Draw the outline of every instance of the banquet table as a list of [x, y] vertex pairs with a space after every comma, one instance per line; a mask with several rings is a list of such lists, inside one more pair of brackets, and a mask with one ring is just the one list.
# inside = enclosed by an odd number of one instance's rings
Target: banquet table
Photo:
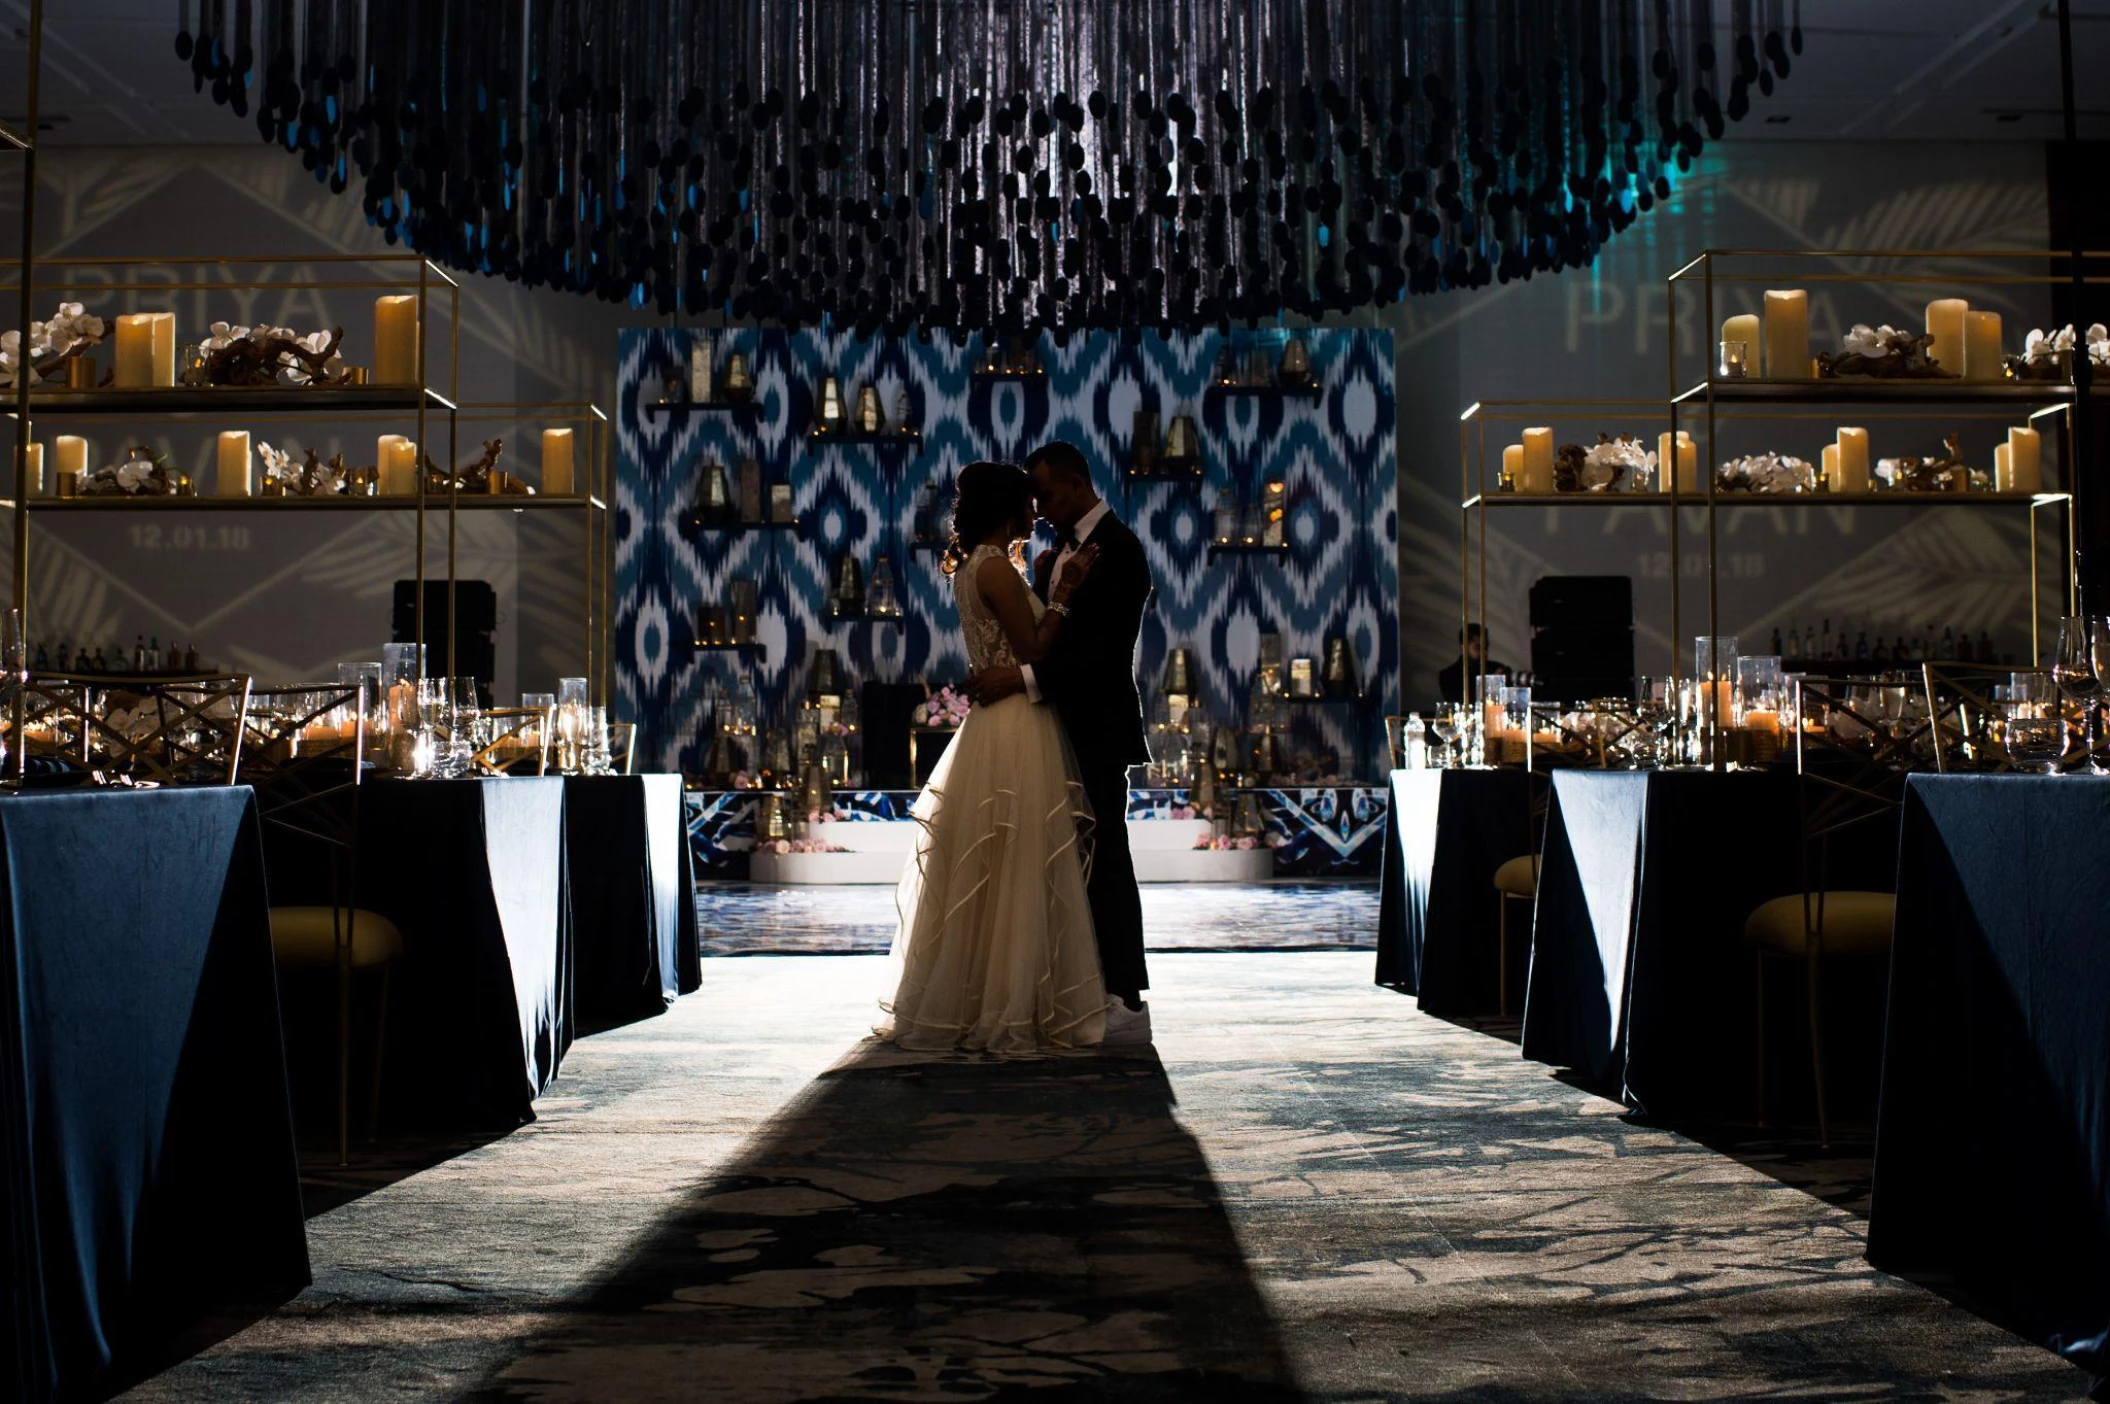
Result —
[[533, 1102], [555, 1077], [573, 1035], [572, 930], [565, 858], [565, 780], [552, 776], [431, 781], [385, 780], [363, 785], [359, 821], [359, 905], [389, 917], [403, 932], [405, 948], [390, 994], [383, 1118], [447, 1129], [510, 1127], [534, 1120]]
[[3, 899], [0, 903], [0, 1169], [5, 1169], [0, 1261], [7, 1299], [0, 1396], [28, 1401], [93, 1393], [111, 1362], [154, 1344], [214, 1305], [280, 1302], [310, 1281], [255, 800], [247, 787], [45, 793], [0, 798]]
[[1991, 1314], [2102, 1377], [2110, 1374], [2110, 943], [2104, 939], [2110, 877], [2100, 858], [2110, 847], [2110, 779], [2078, 776], [1912, 776], [1905, 795], [1899, 863], [1899, 886], [1869, 1232], [1869, 1258], [1888, 1271], [1948, 1274]]
[[[1380, 866], [1381, 896], [1376, 982], [1415, 994], [1422, 1010], [1436, 1015], [1494, 1010], [1497, 1006], [1497, 964], [1501, 898], [1492, 885], [1497, 867], [1532, 850], [1532, 789], [1544, 779], [1516, 770], [1429, 769], [1393, 771], [1388, 783], [1388, 825]], [[1513, 929], [1524, 929], [1529, 909], [1520, 903], [1511, 914]], [[1522, 990], [1523, 963], [1518, 961], [1512, 971], [1512, 990]]]
[[1742, 938], [1743, 922], [1762, 901], [1800, 890], [1798, 780], [1784, 771], [1605, 771], [1556, 772], [1541, 870], [1522, 1043], [1525, 1057], [1571, 1069], [1605, 1086], [1618, 1086], [1627, 1105], [1654, 1119], [1693, 1119], [1748, 1115], [1753, 1110], [1756, 971], [1753, 949]]
[[576, 1013], [579, 1032], [593, 1032], [664, 1012], [678, 996], [700, 987], [699, 939], [685, 823], [683, 779], [674, 773], [627, 776], [578, 776], [565, 778], [566, 840], [574, 927]]

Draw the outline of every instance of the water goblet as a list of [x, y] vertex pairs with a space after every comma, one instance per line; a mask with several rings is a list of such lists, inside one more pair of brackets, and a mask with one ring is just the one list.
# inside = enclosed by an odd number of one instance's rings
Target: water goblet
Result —
[[2084, 751], [2089, 772], [2099, 774], [2110, 772], [2097, 758], [2097, 707], [2103, 688], [2093, 656], [2093, 637], [2101, 622], [2099, 616], [2070, 616], [2061, 618], [2053, 670], [2059, 692], [2080, 710]]
[[2055, 678], [2041, 673], [2014, 674], [2003, 709], [2002, 738], [2007, 754], [2018, 770], [2044, 774], [2055, 773], [2068, 745], [2067, 723]]

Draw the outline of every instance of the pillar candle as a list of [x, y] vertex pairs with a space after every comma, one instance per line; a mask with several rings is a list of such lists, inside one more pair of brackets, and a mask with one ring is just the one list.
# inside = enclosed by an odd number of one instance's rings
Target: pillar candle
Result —
[[1807, 296], [1803, 290], [1767, 290], [1764, 295], [1765, 377], [1778, 380], [1803, 380], [1811, 377]]
[[1722, 325], [1721, 338], [1722, 342], [1741, 342], [1744, 346], [1744, 372], [1747, 377], [1758, 377], [1762, 348], [1760, 319], [1757, 315], [1744, 314], [1727, 318]]
[[175, 318], [173, 313], [154, 313], [152, 325], [152, 385], [159, 387], [173, 387], [175, 383]]
[[2012, 467], [2011, 448], [2009, 444], [2004, 443], [1994, 446], [1994, 483], [1996, 491], [2006, 493], [2015, 491], [2014, 477]]
[[574, 461], [574, 430], [570, 428], [545, 429], [542, 433], [542, 491], [547, 495], [571, 495], [575, 492]]
[[1554, 490], [1553, 467], [1553, 432], [1551, 428], [1525, 428], [1522, 435], [1522, 449], [1519, 490], [1528, 494], [1549, 494]]
[[1866, 493], [1870, 488], [1869, 434], [1865, 428], [1843, 427], [1838, 430], [1836, 445], [1837, 449], [1838, 479], [1835, 490], [1847, 493]]
[[1779, 714], [1775, 711], [1755, 708], [1745, 710], [1742, 725], [1744, 729], [1772, 732], [1777, 732], [1779, 727]]
[[216, 496], [247, 497], [252, 495], [252, 471], [250, 436], [246, 431], [229, 431], [218, 434]]
[[2016, 427], [2009, 431], [2007, 447], [2012, 477], [2011, 491], [2034, 494], [2042, 490], [2041, 457], [2041, 438], [2038, 430], [2027, 427]]
[[24, 457], [19, 446], [17, 452], [24, 463], [24, 470], [18, 477], [18, 489], [23, 496], [34, 497], [43, 495], [44, 467], [44, 447], [41, 443], [31, 442]]
[[1700, 493], [1697, 469], [1697, 446], [1687, 431], [1677, 431], [1674, 452], [1670, 433], [1659, 434], [1658, 456], [1659, 490], [1670, 493], [1675, 474], [1676, 492], [1695, 496]]
[[54, 467], [54, 473], [72, 472], [84, 476], [87, 472], [87, 439], [78, 436], [62, 435], [56, 439], [56, 461]]
[[2003, 378], [2001, 349], [2002, 327], [2000, 314], [1973, 310], [1965, 312], [1963, 322], [1963, 374], [1965, 379], [1980, 382], [1998, 381]]
[[1821, 459], [1821, 474], [1826, 490], [1832, 492], [1841, 491], [1840, 480], [1840, 450], [1837, 441], [1822, 446]]
[[416, 295], [383, 295], [375, 303], [375, 355], [372, 381], [377, 384], [414, 385], [419, 381], [417, 355], [419, 338], [418, 301]]
[[1965, 370], [1964, 322], [1969, 303], [1963, 299], [1937, 299], [1927, 304], [1925, 314], [1925, 331], [1935, 338], [1928, 349], [1928, 356], [1950, 375], [1962, 376]]
[[149, 313], [122, 314], [116, 318], [116, 344], [115, 385], [124, 388], [146, 388], [155, 385], [155, 314]]
[[377, 442], [377, 471], [380, 494], [390, 496], [415, 496], [417, 491], [417, 472], [416, 447], [403, 435], [383, 435]]
[[1513, 444], [1504, 447], [1502, 454], [1502, 468], [1512, 487], [1521, 491], [1521, 484], [1523, 449], [1520, 444]]

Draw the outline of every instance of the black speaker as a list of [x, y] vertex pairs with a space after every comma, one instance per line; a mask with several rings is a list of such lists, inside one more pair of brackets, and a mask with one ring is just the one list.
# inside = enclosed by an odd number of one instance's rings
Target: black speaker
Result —
[[1630, 627], [1633, 621], [1632, 585], [1629, 576], [1547, 576], [1536, 581], [1529, 590], [1529, 624], [1534, 628], [1569, 627]]
[[[487, 582], [456, 580], [455, 589], [457, 638], [455, 643], [453, 675], [477, 677], [487, 695], [495, 670], [496, 592]], [[444, 580], [425, 581], [425, 610], [426, 676], [439, 676], [447, 674], [448, 642], [447, 589]], [[417, 640], [416, 581], [400, 580], [394, 583], [391, 640], [402, 644]]]
[[1630, 627], [1553, 626], [1535, 630], [1532, 641], [1533, 699], [1570, 703], [1608, 697], [1630, 698], [1634, 687], [1634, 635]]
[[861, 722], [864, 733], [864, 770], [866, 786], [873, 789], [908, 789], [914, 787], [911, 745], [912, 713], [925, 699], [928, 691], [923, 684], [867, 681], [860, 688]]

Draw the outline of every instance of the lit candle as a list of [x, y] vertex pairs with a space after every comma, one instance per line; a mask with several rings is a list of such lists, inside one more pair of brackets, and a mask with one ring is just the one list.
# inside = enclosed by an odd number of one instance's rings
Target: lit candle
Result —
[[1846, 493], [1864, 493], [1870, 490], [1869, 434], [1865, 428], [1843, 427], [1838, 430], [1836, 445], [1837, 449], [1838, 472], [1835, 490]]
[[2000, 313], [1973, 310], [1965, 313], [1963, 321], [1963, 378], [1973, 381], [1997, 381], [2003, 378], [2001, 345], [2002, 341], [2002, 325]]
[[1522, 451], [1519, 490], [1531, 494], [1544, 494], [1553, 492], [1553, 433], [1552, 428], [1525, 428], [1522, 435]]
[[1969, 305], [1965, 299], [1949, 298], [1936, 300], [1927, 304], [1925, 314], [1925, 331], [1934, 338], [1928, 349], [1928, 356], [1949, 374], [1961, 376], [1965, 369], [1964, 320]]
[[1840, 492], [1840, 450], [1837, 441], [1823, 446], [1821, 453], [1821, 464], [1822, 478], [1827, 491]]
[[1994, 481], [1996, 491], [2005, 493], [2015, 491], [2010, 444], [2005, 443], [1994, 446]]
[[1734, 682], [1730, 680], [1719, 680], [1703, 684], [1703, 696], [1712, 694], [1715, 717], [1718, 725], [1725, 728], [1733, 726], [1734, 708]]
[[1513, 489], [1520, 488], [1520, 480], [1522, 472], [1523, 450], [1521, 444], [1512, 444], [1504, 447], [1502, 454], [1502, 467], [1503, 473]]
[[1757, 708], [1745, 710], [1742, 724], [1744, 729], [1778, 733], [1779, 725], [1779, 715], [1777, 711]]
[[152, 318], [152, 385], [159, 387], [173, 387], [175, 383], [175, 319], [173, 313], [153, 313]]
[[247, 497], [252, 495], [252, 484], [250, 435], [245, 431], [226, 431], [218, 435], [216, 490], [218, 496]]
[[372, 381], [377, 384], [414, 385], [419, 380], [417, 354], [419, 338], [418, 300], [415, 295], [383, 295], [375, 303], [375, 355]]
[[1743, 375], [1754, 376], [1758, 369], [1758, 360], [1761, 353], [1761, 322], [1757, 315], [1743, 314], [1727, 318], [1722, 325], [1721, 338], [1722, 343], [1740, 343], [1743, 348]]
[[1659, 486], [1661, 491], [1670, 492], [1675, 477], [1676, 491], [1681, 494], [1699, 495], [1696, 445], [1688, 431], [1677, 431], [1674, 452], [1672, 435], [1668, 433], [1659, 434], [1658, 457]]
[[377, 467], [380, 494], [394, 496], [415, 496], [417, 491], [417, 473], [416, 446], [403, 435], [383, 435], [377, 442]]
[[2042, 487], [2041, 464], [2041, 438], [2038, 430], [2027, 427], [2019, 427], [2010, 429], [2006, 446], [2011, 470], [2012, 484], [2007, 490], [2030, 494], [2038, 493]]
[[21, 495], [30, 497], [43, 496], [44, 448], [41, 443], [31, 442], [27, 447], [26, 456], [18, 446], [17, 452], [24, 464], [24, 470], [19, 476], [18, 486]]
[[1803, 290], [1767, 290], [1764, 295], [1765, 376], [1778, 380], [1803, 380], [1811, 377], [1807, 296]]
[[116, 319], [116, 346], [115, 385], [124, 388], [147, 388], [155, 385], [155, 314], [149, 313], [121, 314]]
[[574, 493], [574, 430], [569, 427], [542, 430], [542, 491], [547, 495], [570, 495]]
[[55, 473], [62, 474], [69, 472], [82, 476], [86, 476], [88, 443], [84, 437], [61, 435], [55, 440], [56, 450]]

